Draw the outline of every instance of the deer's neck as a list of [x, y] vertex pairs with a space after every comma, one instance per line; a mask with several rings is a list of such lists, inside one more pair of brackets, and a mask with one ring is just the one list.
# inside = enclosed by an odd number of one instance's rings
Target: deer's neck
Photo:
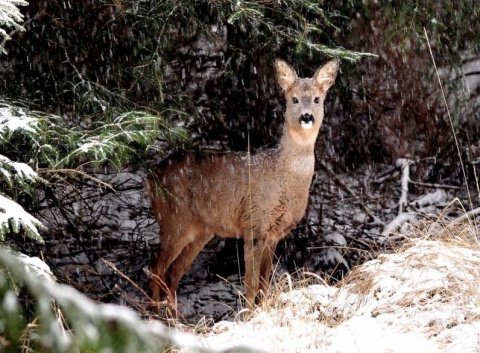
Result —
[[303, 176], [307, 178], [311, 178], [314, 171], [314, 164], [315, 158], [314, 154], [315, 142], [317, 133], [310, 134], [306, 136], [302, 136], [298, 133], [285, 130], [280, 142], [279, 149], [279, 160], [278, 167], [287, 169], [287, 171], [299, 176]]

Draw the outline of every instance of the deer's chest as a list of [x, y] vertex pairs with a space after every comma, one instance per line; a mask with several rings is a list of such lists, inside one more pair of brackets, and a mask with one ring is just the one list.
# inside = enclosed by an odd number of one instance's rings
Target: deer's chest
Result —
[[263, 198], [257, 200], [257, 205], [259, 212], [257, 219], [263, 224], [262, 228], [272, 236], [280, 238], [288, 234], [293, 227], [301, 220], [305, 213], [308, 200], [309, 189], [311, 178], [299, 180], [295, 183], [290, 183], [285, 181], [281, 182], [274, 186], [272, 185], [268, 193], [265, 193]]
[[289, 173], [294, 180], [295, 177], [302, 178], [302, 177], [310, 181], [314, 171], [314, 162], [315, 160], [313, 155], [311, 156], [305, 156], [299, 157], [294, 159], [288, 163], [287, 173]]

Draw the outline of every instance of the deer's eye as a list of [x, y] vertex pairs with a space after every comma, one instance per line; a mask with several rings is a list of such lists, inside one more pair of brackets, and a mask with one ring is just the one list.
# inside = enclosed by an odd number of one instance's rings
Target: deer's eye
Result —
[[320, 98], [319, 97], [315, 97], [314, 102], [316, 104], [318, 104], [320, 102]]
[[299, 103], [299, 102], [298, 98], [294, 97], [293, 96], [292, 102], [295, 104]]

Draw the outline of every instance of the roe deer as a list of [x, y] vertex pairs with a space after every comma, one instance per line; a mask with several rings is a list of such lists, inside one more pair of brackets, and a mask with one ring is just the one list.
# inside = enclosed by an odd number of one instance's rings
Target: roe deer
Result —
[[289, 233], [305, 214], [310, 186], [314, 172], [314, 146], [324, 115], [324, 101], [327, 91], [334, 82], [339, 65], [337, 60], [333, 60], [317, 70], [313, 78], [299, 78], [292, 67], [282, 60], [275, 60], [278, 83], [284, 91], [286, 102], [286, 109], [283, 135], [278, 148], [265, 150], [252, 156], [246, 152], [218, 154], [187, 154], [163, 160], [147, 182], [147, 189], [155, 217], [160, 226], [160, 246], [156, 263], [152, 269], [151, 284], [154, 300], [158, 303], [173, 296], [182, 277], [199, 253], [214, 236], [244, 238], [245, 278], [246, 303], [248, 308], [253, 308], [257, 295], [267, 290], [275, 248], [279, 240]]

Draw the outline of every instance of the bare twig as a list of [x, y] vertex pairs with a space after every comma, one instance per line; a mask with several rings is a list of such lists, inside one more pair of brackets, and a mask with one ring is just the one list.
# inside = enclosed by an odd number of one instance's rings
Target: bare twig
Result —
[[58, 174], [62, 174], [73, 175], [78, 174], [99, 184], [115, 192], [115, 190], [112, 185], [101, 180], [89, 174], [88, 173], [78, 169], [70, 169], [66, 168], [68, 169], [39, 169], [36, 171], [40, 174], [51, 174], [53, 173]]
[[412, 184], [420, 186], [424, 186], [430, 188], [451, 189], [454, 190], [460, 190], [461, 188], [461, 187], [450, 185], [443, 184], [429, 183], [414, 181], [410, 179], [409, 182]]
[[[424, 27], [425, 36], [431, 57], [434, 68], [437, 78], [440, 89], [447, 113], [448, 119], [452, 130], [455, 143], [462, 171], [463, 176], [465, 181], [468, 181], [467, 177], [464, 164], [462, 160], [462, 156], [454, 126], [450, 111], [442, 83], [436, 64], [433, 53], [428, 36], [426, 28]], [[468, 195], [469, 200], [471, 209], [473, 209], [473, 204], [472, 199], [468, 185], [466, 182], [466, 188]], [[478, 189], [480, 194], [480, 188], [477, 184]]]
[[153, 301], [153, 299], [135, 282], [131, 279], [125, 274], [118, 269], [113, 263], [107, 260], [102, 258], [101, 260], [108, 266], [111, 268], [123, 278], [129, 282], [134, 287], [142, 293], [145, 297], [151, 301]]

